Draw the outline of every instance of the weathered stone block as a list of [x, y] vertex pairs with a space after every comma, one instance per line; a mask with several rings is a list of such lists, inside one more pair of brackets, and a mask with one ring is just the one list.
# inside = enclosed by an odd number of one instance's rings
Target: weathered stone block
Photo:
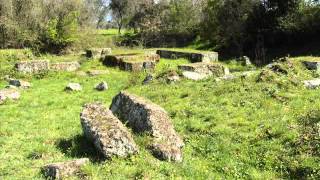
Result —
[[138, 149], [130, 133], [127, 129], [121, 122], [119, 119], [114, 116], [110, 110], [106, 108], [103, 105], [96, 103], [90, 104], [85, 105], [83, 110], [81, 114], [81, 122], [84, 134], [87, 138], [93, 142], [98, 151], [102, 153], [106, 158], [111, 158], [114, 156], [122, 157], [126, 157], [130, 155], [138, 153]]
[[17, 71], [25, 73], [37, 73], [45, 71], [48, 71], [50, 69], [50, 65], [49, 61], [45, 60], [38, 60], [36, 61], [22, 61], [18, 63], [17, 62], [15, 66], [17, 70]]
[[128, 55], [108, 56], [105, 57], [104, 62], [103, 60], [104, 65], [112, 67], [118, 67], [122, 70], [129, 71], [137, 72], [145, 70], [153, 70], [155, 67], [157, 62], [159, 62], [160, 58], [160, 56], [156, 54], [148, 55], [139, 55], [133, 54], [135, 55], [130, 54]]
[[135, 132], [140, 133], [146, 132], [153, 136], [153, 143], [151, 149], [156, 156], [169, 161], [182, 161], [182, 156], [181, 149], [184, 145], [182, 140], [175, 131], [170, 119], [167, 113], [163, 108], [140, 97], [130, 94], [126, 92], [122, 92], [115, 97], [110, 108], [112, 112], [118, 116], [122, 121], [128, 123], [128, 125], [132, 127]]
[[88, 73], [87, 74], [90, 76], [97, 76], [102, 75], [109, 74], [109, 71], [107, 70], [90, 70], [86, 72]]
[[307, 69], [312, 70], [320, 71], [320, 61], [305, 61], [303, 62], [304, 64], [307, 68]]
[[10, 79], [9, 81], [9, 85], [22, 88], [25, 89], [27, 89], [31, 87], [31, 84], [28, 82], [16, 79]]
[[304, 86], [309, 89], [316, 89], [320, 87], [320, 79], [316, 79], [312, 80], [304, 81]]
[[63, 162], [51, 164], [47, 165], [42, 168], [43, 175], [50, 179], [62, 179], [79, 174], [81, 171], [81, 167], [82, 167], [88, 163], [89, 163], [89, 159], [87, 158], [81, 158], [83, 159], [72, 160], [74, 161]]
[[112, 52], [111, 48], [90, 48], [92, 49], [87, 49], [86, 52], [86, 56], [87, 58], [91, 58], [95, 59], [104, 58], [104, 56], [112, 54]]
[[68, 62], [52, 63], [50, 65], [50, 69], [56, 71], [66, 71], [71, 72], [75, 71], [80, 68], [80, 66], [79, 62], [75, 61], [73, 62]]
[[70, 83], [66, 86], [65, 90], [68, 91], [82, 91], [82, 86], [78, 83]]
[[159, 54], [161, 58], [173, 59], [184, 58], [189, 60], [194, 63], [195, 62], [207, 62], [218, 61], [218, 53], [216, 52], [196, 52], [198, 53], [190, 52], [183, 52], [167, 50], [159, 50], [158, 49], [157, 54]]
[[0, 104], [4, 103], [7, 100], [18, 100], [20, 98], [20, 94], [18, 90], [13, 88], [9, 88], [1, 90], [0, 91]]

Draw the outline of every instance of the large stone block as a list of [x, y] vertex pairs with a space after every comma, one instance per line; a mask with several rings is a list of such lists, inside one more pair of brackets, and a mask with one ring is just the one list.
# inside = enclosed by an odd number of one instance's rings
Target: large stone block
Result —
[[138, 153], [138, 149], [130, 133], [127, 128], [123, 125], [119, 119], [113, 115], [111, 111], [100, 104], [96, 103], [85, 105], [83, 110], [81, 114], [81, 122], [84, 134], [90, 140], [91, 140], [97, 149], [104, 157], [108, 158], [112, 158], [113, 156], [122, 157], [126, 157], [130, 155]]
[[160, 56], [156, 54], [143, 55], [135, 54], [130, 54], [126, 55], [106, 56], [103, 62], [106, 66], [114, 67], [118, 67], [122, 70], [129, 71], [137, 72], [145, 70], [152, 70], [155, 68], [156, 64], [160, 60]]
[[86, 52], [86, 57], [89, 58], [95, 59], [104, 58], [104, 56], [109, 55], [113, 54], [112, 53], [112, 52], [111, 48], [90, 48], [92, 49], [87, 49]]
[[212, 76], [215, 77], [221, 77], [225, 75], [229, 74], [229, 69], [225, 67], [221, 64], [217, 63], [209, 63], [202, 62], [198, 63], [194, 63], [183, 65], [178, 66], [178, 67], [182, 72], [183, 70], [183, 75], [188, 79], [195, 80], [199, 80], [207, 78]]
[[312, 80], [308, 80], [303, 82], [305, 87], [309, 89], [316, 89], [320, 87], [320, 79], [316, 79]]
[[139, 133], [143, 133], [145, 132], [149, 134], [153, 137], [153, 142], [151, 146], [151, 150], [155, 156], [163, 160], [174, 161], [182, 161], [182, 154], [181, 149], [184, 145], [183, 141], [176, 132], [167, 113], [164, 109], [159, 106], [140, 97], [130, 94], [126, 92], [121, 92], [114, 98], [112, 104], [110, 108], [112, 112], [118, 116], [121, 120], [131, 126], [135, 132]]
[[72, 72], [77, 70], [81, 67], [80, 66], [79, 62], [75, 61], [73, 62], [68, 62], [52, 63], [50, 65], [50, 69], [56, 71], [65, 71]]
[[72, 161], [64, 162], [49, 164], [43, 167], [42, 170], [43, 173], [45, 177], [46, 177], [49, 179], [62, 179], [79, 174], [81, 171], [81, 167], [82, 167], [88, 163], [89, 163], [89, 159], [87, 158], [84, 158], [75, 160]]
[[48, 60], [38, 60], [36, 61], [23, 61], [16, 63], [15, 68], [16, 66], [17, 71], [25, 73], [37, 73], [45, 71], [48, 71], [50, 68], [50, 64]]
[[184, 52], [180, 51], [164, 50], [159, 50], [158, 49], [157, 54], [159, 54], [161, 58], [173, 59], [184, 58], [189, 60], [193, 63], [198, 62], [207, 62], [218, 61], [218, 53], [216, 52]]

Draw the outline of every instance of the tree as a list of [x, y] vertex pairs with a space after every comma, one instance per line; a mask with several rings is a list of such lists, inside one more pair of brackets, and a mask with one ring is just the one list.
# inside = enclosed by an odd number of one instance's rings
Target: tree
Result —
[[128, 8], [129, 0], [111, 0], [110, 5], [109, 5], [112, 11], [114, 17], [117, 23], [118, 27], [118, 34], [121, 34], [121, 30], [124, 25], [126, 14], [126, 12]]

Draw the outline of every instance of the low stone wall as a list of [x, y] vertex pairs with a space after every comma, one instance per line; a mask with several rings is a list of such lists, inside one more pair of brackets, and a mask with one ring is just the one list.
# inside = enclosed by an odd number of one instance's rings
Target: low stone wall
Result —
[[23, 61], [16, 63], [15, 67], [17, 70], [17, 71], [25, 73], [37, 73], [45, 71], [48, 71], [50, 68], [50, 64], [48, 60], [38, 60], [36, 61]]
[[81, 122], [84, 134], [90, 140], [91, 140], [99, 152], [105, 157], [110, 159], [114, 156], [121, 157], [126, 157], [132, 154], [136, 154], [138, 151], [137, 145], [135, 143], [130, 133], [127, 129], [121, 122], [119, 119], [114, 116], [110, 110], [106, 108], [102, 105], [98, 103], [90, 104], [85, 105], [83, 110], [81, 114]]
[[40, 73], [40, 72], [53, 70], [54, 71], [66, 71], [70, 72], [75, 71], [80, 68], [80, 66], [79, 62], [76, 61], [72, 62], [65, 62], [55, 63], [51, 63], [47, 60], [37, 60], [33, 61], [24, 61], [16, 63], [15, 67], [17, 71], [24, 73]]
[[132, 127], [135, 132], [140, 133], [149, 133], [153, 138], [153, 142], [151, 146], [151, 150], [156, 157], [162, 160], [175, 161], [182, 161], [182, 154], [181, 149], [184, 145], [183, 141], [176, 132], [167, 113], [163, 108], [140, 97], [130, 94], [126, 92], [122, 92], [115, 97], [110, 108], [112, 112], [120, 118], [123, 122], [128, 123], [129, 126]]
[[174, 59], [184, 58], [189, 60], [193, 63], [198, 62], [207, 62], [218, 61], [218, 53], [216, 52], [203, 52], [199, 53], [185, 52], [174, 51], [166, 50], [157, 50], [157, 54], [160, 55], [161, 58]]
[[137, 72], [145, 70], [154, 70], [155, 67], [157, 62], [159, 62], [160, 58], [160, 56], [156, 54], [151, 54], [153, 55], [126, 55], [110, 56], [106, 56], [104, 60], [103, 59], [103, 64], [110, 67], [118, 67], [122, 70], [127, 71]]
[[67, 62], [55, 63], [51, 63], [50, 66], [50, 70], [59, 71], [65, 71], [72, 72], [77, 70], [81, 67], [80, 66], [79, 62], [75, 61], [73, 62]]

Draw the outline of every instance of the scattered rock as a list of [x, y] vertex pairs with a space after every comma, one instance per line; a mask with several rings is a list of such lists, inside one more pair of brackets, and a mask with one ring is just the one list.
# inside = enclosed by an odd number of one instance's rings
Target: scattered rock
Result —
[[126, 92], [121, 92], [114, 98], [112, 104], [110, 108], [112, 112], [118, 116], [121, 120], [131, 126], [135, 132], [140, 133], [146, 132], [153, 136], [153, 143], [151, 147], [152, 152], [158, 157], [163, 160], [174, 161], [182, 161], [182, 154], [181, 149], [184, 145], [183, 141], [178, 135], [175, 130], [167, 113], [164, 109], [157, 105], [147, 101], [140, 97], [132, 95]]
[[153, 81], [153, 76], [150, 74], [149, 73], [143, 81], [143, 85], [149, 84], [149, 83]]
[[79, 71], [75, 73], [77, 74], [75, 75], [82, 76], [87, 76], [87, 73], [83, 71]]
[[180, 81], [180, 76], [178, 75], [171, 75], [173, 76], [169, 76], [168, 75], [167, 80], [169, 83], [176, 82]]
[[304, 86], [309, 89], [316, 89], [320, 87], [320, 79], [316, 79], [312, 80], [304, 81]]
[[109, 71], [107, 70], [90, 70], [86, 72], [88, 73], [87, 74], [90, 76], [97, 76], [102, 75], [109, 74]]
[[81, 167], [89, 163], [89, 159], [87, 158], [81, 158], [83, 159], [72, 160], [74, 161], [63, 162], [51, 164], [47, 165], [42, 168], [43, 175], [50, 179], [62, 179], [67, 178], [67, 177], [76, 175], [80, 173], [81, 173]]
[[114, 116], [110, 110], [106, 108], [102, 105], [98, 103], [90, 104], [85, 105], [83, 110], [81, 114], [81, 122], [84, 133], [87, 138], [93, 142], [98, 151], [102, 153], [105, 157], [110, 159], [114, 156], [122, 157], [126, 157], [130, 155], [138, 153], [138, 149], [130, 133], [127, 129], [121, 122], [119, 119]]
[[2, 104], [7, 100], [18, 100], [20, 98], [20, 94], [18, 90], [13, 88], [9, 88], [1, 90], [0, 91], [0, 104]]
[[320, 61], [304, 61], [303, 63], [306, 67], [307, 69], [312, 70], [320, 71]]
[[157, 54], [159, 54], [161, 58], [175, 59], [182, 58], [188, 59], [192, 62], [207, 62], [218, 61], [218, 53], [216, 52], [199, 52], [195, 53], [191, 52], [183, 52], [168, 50], [159, 50], [158, 49]]
[[95, 88], [96, 90], [100, 91], [104, 91], [108, 89], [108, 84], [106, 82], [102, 82], [98, 84], [97, 84]]
[[35, 61], [22, 61], [18, 63], [17, 62], [15, 66], [17, 70], [17, 71], [25, 73], [37, 73], [45, 71], [48, 71], [50, 68], [50, 64], [48, 60], [39, 60]]
[[79, 62], [75, 61], [73, 62], [68, 62], [52, 63], [50, 65], [50, 69], [56, 71], [64, 71], [71, 72], [75, 71], [80, 68], [80, 66]]
[[65, 89], [67, 91], [81, 91], [82, 90], [82, 86], [78, 83], [69, 83]]
[[25, 89], [27, 89], [31, 87], [31, 84], [28, 82], [20, 80], [12, 79], [10, 81], [9, 79], [9, 84], [12, 86], [19, 87]]

